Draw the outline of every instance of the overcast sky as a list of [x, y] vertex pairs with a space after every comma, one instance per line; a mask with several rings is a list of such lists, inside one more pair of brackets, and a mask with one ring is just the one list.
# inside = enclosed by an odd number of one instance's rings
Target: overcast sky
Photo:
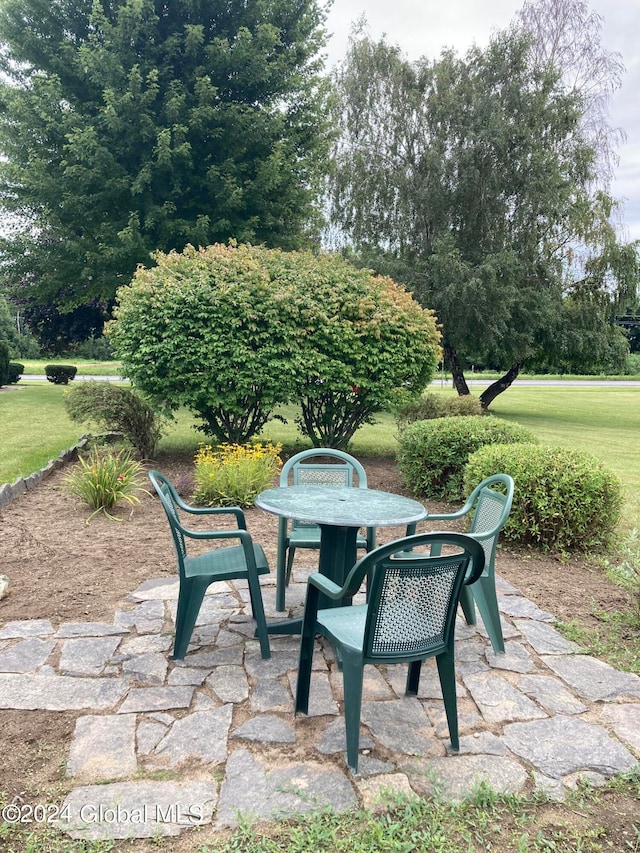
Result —
[[[432, 59], [439, 56], [443, 48], [448, 47], [463, 55], [474, 42], [483, 47], [494, 30], [507, 28], [523, 4], [523, 0], [334, 0], [327, 23], [331, 38], [328, 49], [328, 62], [331, 66], [344, 57], [351, 25], [362, 15], [366, 17], [370, 34], [374, 39], [385, 33], [388, 41], [399, 45], [411, 60], [424, 55]], [[614, 196], [624, 202], [624, 218], [628, 239], [640, 239], [640, 0], [588, 0], [589, 8], [603, 18], [602, 43], [606, 50], [620, 52], [626, 71], [622, 87], [615, 95], [610, 108], [611, 124], [624, 130], [628, 139], [618, 150], [620, 161], [612, 191]]]

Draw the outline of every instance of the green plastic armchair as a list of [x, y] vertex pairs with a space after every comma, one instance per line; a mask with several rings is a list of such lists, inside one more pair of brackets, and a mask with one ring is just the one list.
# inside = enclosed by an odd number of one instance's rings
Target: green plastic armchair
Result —
[[[360, 488], [367, 488], [367, 479], [365, 470], [358, 460], [345, 452], [329, 448], [313, 448], [301, 452], [290, 458], [281, 469], [279, 486], [296, 485], [317, 485], [356, 486]], [[278, 529], [276, 591], [276, 611], [285, 611], [285, 589], [289, 584], [296, 548], [320, 549], [320, 528], [316, 525], [280, 517]], [[356, 548], [369, 551], [375, 548], [375, 528], [367, 528], [365, 536], [358, 534]], [[357, 485], [354, 481], [354, 474], [357, 479]]]
[[449, 514], [429, 514], [425, 522], [453, 521], [468, 517], [469, 524], [467, 532], [480, 542], [485, 552], [485, 565], [483, 573], [475, 584], [463, 587], [460, 602], [467, 624], [476, 624], [475, 604], [477, 606], [491, 642], [493, 650], [497, 653], [504, 653], [505, 647], [498, 606], [495, 582], [495, 557], [499, 534], [507, 520], [512, 506], [514, 490], [514, 480], [508, 475], [500, 473], [484, 479], [473, 491], [464, 505], [459, 511]]
[[[247, 529], [244, 513], [240, 507], [226, 507], [218, 508], [189, 506], [182, 500], [169, 480], [157, 470], [150, 470], [149, 477], [161, 501], [169, 522], [177, 557], [179, 580], [179, 589], [173, 655], [173, 660], [183, 660], [207, 589], [212, 582], [236, 579], [247, 579], [253, 614], [257, 624], [257, 634], [263, 659], [270, 658], [270, 647], [259, 579], [259, 575], [269, 572], [268, 562], [261, 546], [253, 541]], [[234, 515], [238, 528], [202, 531], [188, 529], [181, 522], [178, 510], [195, 515]], [[220, 541], [233, 539], [240, 540], [240, 544], [216, 548], [195, 556], [187, 556], [187, 539]]]
[[[380, 664], [409, 663], [405, 692], [414, 696], [418, 691], [422, 660], [435, 656], [443, 696], [452, 748], [459, 749], [454, 653], [454, 634], [457, 605], [463, 584], [473, 584], [484, 568], [484, 551], [481, 544], [467, 534], [438, 532], [406, 537], [380, 547], [362, 557], [349, 574], [342, 589], [317, 571], [309, 576], [303, 621], [295, 704], [295, 712], [308, 713], [314, 637], [319, 633], [331, 642], [342, 665], [348, 766], [357, 774], [363, 675], [364, 664]], [[360, 605], [318, 610], [318, 600], [321, 593], [336, 601], [354, 596], [367, 575], [371, 576], [368, 603]]]

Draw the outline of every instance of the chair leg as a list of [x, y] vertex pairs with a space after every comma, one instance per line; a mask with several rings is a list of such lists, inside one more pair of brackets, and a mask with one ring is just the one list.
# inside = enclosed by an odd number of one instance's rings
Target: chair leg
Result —
[[184, 660], [197, 618], [209, 581], [199, 578], [191, 579], [181, 579], [180, 584], [175, 626], [175, 634], [173, 656], [173, 660]]
[[257, 626], [257, 633], [260, 645], [262, 659], [269, 659], [271, 656], [269, 639], [260, 584], [258, 576], [250, 573], [248, 579], [248, 584], [253, 615]]
[[479, 612], [488, 634], [495, 653], [505, 653], [505, 648], [495, 586], [495, 581], [493, 577], [481, 577], [478, 581], [469, 588], [477, 605]]
[[[473, 595], [469, 586], [463, 586], [460, 595], [460, 603], [467, 625], [476, 625], [476, 615]], [[479, 583], [480, 581], [475, 582]]]
[[285, 579], [285, 586], [289, 585], [291, 577], [293, 561], [295, 554], [295, 547], [290, 545], [288, 550], [286, 566]]
[[346, 654], [343, 659], [343, 673], [344, 707], [347, 750], [347, 764], [354, 774], [358, 772], [359, 745], [361, 710], [363, 678], [363, 664], [361, 659], [355, 659], [352, 655]]
[[317, 603], [319, 594], [317, 589], [309, 584], [307, 592], [301, 635], [295, 702], [295, 713], [308, 713], [310, 684], [316, 627]]
[[409, 662], [406, 685], [406, 694], [411, 695], [417, 695], [418, 691], [421, 672], [422, 660]]
[[279, 613], [285, 610], [285, 583], [286, 572], [287, 530], [287, 519], [279, 518], [279, 524], [277, 550], [276, 573], [276, 609]]
[[444, 653], [436, 657], [438, 672], [449, 730], [451, 745], [453, 750], [459, 751], [459, 741], [456, 686], [455, 669], [455, 663], [453, 655]]

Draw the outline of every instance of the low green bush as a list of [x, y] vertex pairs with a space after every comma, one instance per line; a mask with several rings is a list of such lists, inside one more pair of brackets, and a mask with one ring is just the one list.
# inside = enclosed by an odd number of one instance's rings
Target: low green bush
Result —
[[56, 364], [45, 365], [45, 372], [47, 380], [55, 384], [68, 384], [69, 381], [74, 379], [77, 372], [77, 367], [72, 365]]
[[525, 442], [535, 442], [536, 438], [530, 431], [520, 425], [489, 416], [454, 416], [445, 418], [417, 421], [409, 425], [400, 435], [398, 441], [398, 466], [405, 483], [416, 495], [428, 497], [443, 497], [454, 500], [462, 499], [464, 495], [463, 484], [463, 472], [469, 456], [481, 447], [491, 444]]
[[8, 384], [15, 384], [20, 380], [21, 376], [24, 371], [24, 365], [20, 363], [16, 362], [10, 362], [8, 366]]
[[9, 376], [9, 347], [7, 343], [3, 341], [0, 341], [0, 387], [8, 384]]
[[583, 550], [606, 545], [610, 540], [619, 520], [622, 503], [622, 486], [616, 475], [605, 467], [597, 458], [586, 452], [537, 444], [499, 444], [481, 448], [470, 456], [464, 471], [465, 488], [470, 490], [487, 476], [501, 471], [512, 476], [515, 483], [514, 501], [509, 518], [503, 530], [504, 539], [515, 543], [559, 551]]
[[121, 433], [135, 449], [141, 459], [149, 459], [153, 458], [157, 444], [162, 434], [162, 419], [141, 396], [132, 390], [104, 381], [86, 381], [66, 390], [64, 400], [66, 412], [73, 421], [82, 423], [95, 424], [102, 429]]
[[404, 430], [409, 424], [417, 421], [456, 416], [463, 416], [482, 415], [483, 411], [479, 398], [469, 395], [451, 397], [427, 392], [401, 406], [395, 415], [399, 430]]

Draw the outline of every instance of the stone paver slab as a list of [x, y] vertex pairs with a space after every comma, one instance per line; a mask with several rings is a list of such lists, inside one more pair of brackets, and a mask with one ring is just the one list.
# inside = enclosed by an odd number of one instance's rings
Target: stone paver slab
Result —
[[503, 670], [521, 673], [525, 673], [529, 672], [535, 668], [535, 664], [530, 654], [523, 644], [514, 641], [505, 643], [505, 652], [497, 655], [491, 648], [487, 648], [485, 652], [486, 659], [490, 666], [495, 669]]
[[439, 758], [405, 761], [399, 766], [408, 776], [413, 788], [423, 796], [431, 796], [436, 793], [450, 801], [459, 801], [470, 795], [483, 781], [498, 793], [518, 794], [525, 788], [527, 781], [527, 773], [522, 765], [510, 758], [492, 755], [465, 755], [460, 754]]
[[547, 716], [545, 712], [501, 676], [491, 673], [475, 673], [463, 676], [463, 681], [470, 692], [482, 715], [487, 722], [494, 723], [541, 718]]
[[540, 655], [558, 655], [578, 654], [584, 651], [578, 644], [565, 638], [550, 624], [527, 619], [516, 619], [515, 624], [530, 646]]
[[223, 762], [227, 754], [227, 741], [232, 715], [232, 706], [228, 704], [216, 709], [196, 712], [174, 722], [167, 734], [156, 747], [154, 755], [174, 767], [189, 759], [197, 759], [207, 764]]
[[357, 802], [352, 786], [343, 773], [311, 765], [295, 765], [271, 770], [267, 768], [246, 750], [240, 749], [230, 754], [226, 767], [226, 777], [221, 790], [215, 824], [217, 828], [238, 826], [238, 815], [248, 820], [275, 818], [279, 819], [320, 810], [327, 807], [334, 811], [342, 811], [355, 807]]
[[509, 595], [501, 598], [499, 604], [500, 611], [505, 614], [514, 617], [521, 617], [544, 622], [555, 622], [555, 616], [539, 608], [530, 600], [520, 596], [514, 595]]
[[13, 639], [46, 636], [50, 635], [54, 633], [54, 628], [49, 620], [19, 620], [7, 622], [0, 631], [0, 640], [7, 639]]
[[244, 739], [256, 742], [271, 743], [295, 743], [296, 738], [294, 729], [291, 725], [280, 719], [271, 715], [263, 714], [248, 720], [233, 731], [231, 737]]
[[136, 713], [185, 708], [189, 708], [193, 695], [193, 688], [189, 686], [179, 687], [162, 687], [132, 688], [118, 713]]
[[518, 682], [518, 687], [528, 696], [536, 701], [550, 713], [573, 714], [579, 714], [587, 710], [587, 706], [572, 695], [558, 678], [550, 676], [531, 674], [533, 675], [523, 675]]
[[435, 739], [433, 727], [419, 700], [412, 697], [379, 702], [363, 702], [361, 717], [363, 723], [368, 726], [374, 738], [386, 747], [402, 754], [431, 754], [434, 749], [441, 750], [441, 743]]
[[214, 783], [197, 781], [181, 783], [170, 781], [150, 781], [142, 780], [104, 785], [82, 786], [74, 789], [66, 798], [62, 807], [63, 820], [58, 821], [57, 825], [73, 838], [91, 840], [108, 839], [151, 838], [178, 835], [181, 831], [196, 826], [210, 823], [218, 796], [217, 789]]
[[604, 700], [613, 700], [626, 696], [640, 698], [640, 677], [632, 673], [618, 671], [606, 663], [588, 655], [577, 655], [573, 656], [544, 656], [542, 661], [580, 695], [593, 701]]
[[126, 635], [127, 629], [117, 627], [111, 624], [100, 622], [87, 622], [85, 623], [64, 623], [60, 625], [55, 635], [56, 637], [65, 639], [77, 637], [98, 637], [114, 635]]
[[67, 776], [77, 777], [86, 782], [95, 782], [120, 779], [133, 775], [137, 769], [137, 762], [135, 752], [135, 715], [110, 715], [108, 716], [86, 716], [78, 718], [72, 740], [67, 767]]
[[640, 754], [640, 703], [626, 703], [624, 704], [609, 704], [603, 710], [601, 716], [603, 723], [613, 730], [617, 737]]
[[246, 700], [249, 695], [249, 685], [245, 671], [242, 666], [217, 666], [207, 680], [207, 684], [221, 701], [225, 703], [229, 702], [238, 704]]
[[573, 773], [591, 771], [607, 776], [614, 775], [630, 769], [636, 764], [636, 760], [630, 752], [616, 740], [601, 726], [591, 724], [580, 718], [559, 715], [548, 719], [523, 723], [515, 723], [505, 726], [503, 737], [504, 741], [512, 752], [529, 762], [544, 775], [558, 779]]
[[110, 710], [126, 695], [128, 687], [126, 680], [118, 678], [104, 678], [100, 679], [38, 674], [32, 675], [0, 674], [0, 709], [6, 709], [63, 711], [68, 710]]
[[66, 639], [63, 643], [59, 667], [61, 674], [76, 676], [99, 676], [110, 662], [120, 642], [120, 636], [108, 636], [106, 637], [91, 637]]
[[45, 663], [56, 645], [55, 641], [41, 639], [34, 637], [22, 640], [1, 653], [0, 654], [0, 672], [24, 673], [33, 672]]

